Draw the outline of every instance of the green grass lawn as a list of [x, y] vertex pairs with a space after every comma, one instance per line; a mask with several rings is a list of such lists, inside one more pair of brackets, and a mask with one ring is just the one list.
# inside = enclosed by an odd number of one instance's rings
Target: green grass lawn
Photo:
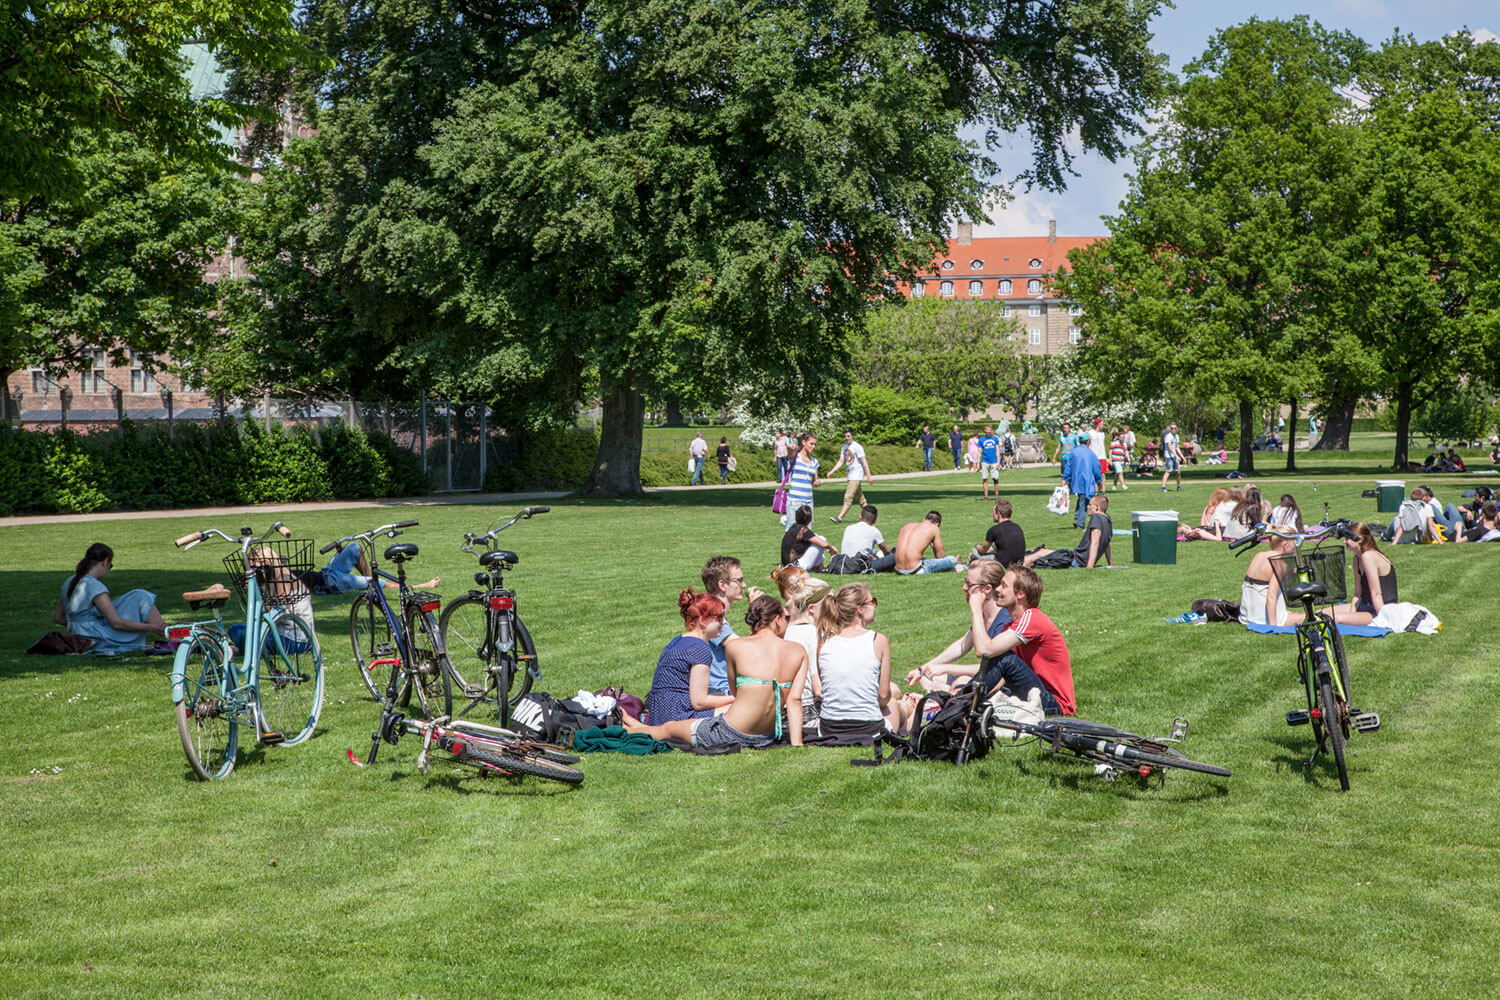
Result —
[[[850, 767], [855, 750], [785, 749], [724, 756], [588, 757], [581, 788], [483, 779], [446, 768], [417, 774], [414, 744], [384, 748], [374, 768], [351, 767], [344, 751], [366, 752], [378, 711], [351, 671], [345, 598], [316, 598], [329, 678], [319, 733], [305, 746], [251, 751], [224, 782], [192, 780], [173, 725], [165, 659], [28, 658], [22, 650], [47, 628], [59, 585], [92, 540], [116, 547], [110, 589], [153, 588], [169, 620], [188, 616], [179, 594], [222, 578], [223, 545], [176, 552], [170, 540], [197, 526], [264, 528], [277, 517], [318, 543], [410, 514], [405, 508], [1, 527], [0, 766], [0, 886], [0, 995], [36, 997], [1041, 997], [1493, 997], [1500, 986], [1492, 949], [1500, 927], [1500, 795], [1493, 774], [1500, 747], [1495, 585], [1500, 546], [1390, 546], [1404, 597], [1430, 606], [1446, 624], [1440, 635], [1348, 640], [1357, 703], [1382, 715], [1384, 730], [1352, 739], [1351, 792], [1341, 794], [1330, 763], [1303, 767], [1312, 735], [1281, 720], [1301, 703], [1292, 637], [1254, 635], [1236, 626], [1164, 625], [1196, 596], [1237, 597], [1244, 564], [1212, 542], [1179, 546], [1176, 566], [1134, 566], [1127, 537], [1117, 539], [1114, 571], [1048, 573], [1042, 605], [1070, 641], [1081, 716], [1155, 733], [1188, 716], [1188, 755], [1234, 768], [1229, 780], [1175, 773], [1164, 784], [1102, 783], [1084, 764], [1030, 746], [996, 751], [978, 763]], [[614, 503], [566, 501], [503, 536], [522, 558], [511, 579], [540, 650], [545, 689], [561, 696], [618, 683], [644, 696], [661, 645], [679, 628], [674, 597], [713, 553], [739, 554], [752, 581], [770, 572], [780, 535], [764, 491], [709, 489]], [[958, 576], [873, 579], [899, 673], [930, 657], [965, 626]], [[948, 475], [874, 483], [886, 534], [935, 507], [952, 550], [967, 550], [990, 522], [973, 476]], [[1389, 450], [1371, 439], [1354, 456], [1303, 459], [1313, 470], [1286, 487], [1266, 468], [1266, 493], [1294, 492], [1307, 513], [1376, 518], [1365, 490]], [[500, 510], [459, 505], [419, 509], [417, 574], [441, 573], [446, 596], [465, 588], [474, 568], [457, 544]], [[1006, 491], [1031, 544], [1074, 545], [1072, 522], [1042, 509], [1051, 486], [1035, 471], [1008, 474]], [[1112, 498], [1115, 524], [1128, 527], [1130, 507], [1201, 510], [1212, 470], [1197, 468], [1180, 496], [1138, 481]], [[841, 497], [841, 481], [818, 490], [820, 528]], [[1427, 478], [1445, 501], [1474, 480]]]

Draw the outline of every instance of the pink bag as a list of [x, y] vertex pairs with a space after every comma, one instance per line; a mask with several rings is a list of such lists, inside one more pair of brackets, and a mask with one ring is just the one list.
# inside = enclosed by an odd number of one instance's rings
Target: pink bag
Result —
[[783, 515], [787, 513], [789, 491], [788, 486], [790, 478], [790, 473], [787, 477], [775, 491], [773, 497], [772, 509], [773, 513]]

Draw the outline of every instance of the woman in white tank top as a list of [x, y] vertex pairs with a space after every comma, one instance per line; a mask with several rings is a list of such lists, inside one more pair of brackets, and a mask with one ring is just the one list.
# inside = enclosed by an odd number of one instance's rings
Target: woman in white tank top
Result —
[[803, 725], [804, 739], [820, 735], [820, 715], [821, 689], [817, 668], [818, 642], [816, 615], [818, 604], [831, 590], [827, 582], [809, 575], [805, 569], [794, 565], [782, 567], [771, 574], [780, 591], [791, 621], [783, 638], [803, 646], [806, 652], [809, 666], [807, 680], [802, 689]]
[[890, 679], [890, 649], [887, 637], [870, 629], [878, 603], [864, 583], [850, 583], [822, 601], [819, 610], [819, 637], [818, 668], [822, 698], [820, 712], [821, 731], [825, 736], [852, 741], [877, 735], [886, 728], [899, 733], [907, 728], [909, 709]]

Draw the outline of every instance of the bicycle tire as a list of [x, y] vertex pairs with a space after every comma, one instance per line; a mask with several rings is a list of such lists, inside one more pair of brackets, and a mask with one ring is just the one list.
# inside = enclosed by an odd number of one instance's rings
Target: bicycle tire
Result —
[[387, 620], [378, 603], [366, 592], [356, 597], [350, 608], [350, 636], [356, 670], [369, 694], [378, 701], [384, 701], [384, 690], [371, 671], [370, 664], [376, 660], [396, 656], [396, 646]]
[[174, 706], [179, 737], [190, 768], [200, 780], [222, 779], [232, 771], [236, 763], [238, 723], [233, 712], [225, 709], [225, 693], [230, 683], [222, 646], [216, 639], [202, 633], [195, 633], [175, 652], [172, 685], [182, 684], [183, 697]]
[[1318, 682], [1319, 699], [1325, 719], [1324, 727], [1335, 764], [1342, 791], [1348, 791], [1350, 787], [1345, 756], [1347, 735], [1342, 720], [1346, 718], [1347, 713], [1340, 715], [1340, 704], [1336, 697], [1331, 680], [1326, 674], [1320, 674]]
[[574, 785], [581, 783], [585, 775], [574, 768], [544, 759], [527, 751], [504, 751], [478, 747], [470, 743], [465, 743], [458, 757], [463, 762], [497, 768], [516, 775], [527, 775]]
[[[470, 594], [454, 599], [444, 608], [440, 619], [439, 630], [445, 646], [456, 701], [460, 704], [453, 718], [473, 718], [475, 709], [487, 704], [494, 706], [493, 714], [503, 725], [508, 721], [510, 708], [529, 692], [533, 681], [530, 668], [537, 663], [535, 644], [519, 615], [513, 618], [516, 656], [511, 664], [499, 662], [491, 645], [489, 611], [483, 594]], [[507, 665], [511, 667], [508, 679], [508, 704], [502, 713], [499, 702], [499, 674], [504, 673]]]
[[432, 613], [411, 605], [407, 610], [406, 629], [411, 656], [406, 668], [408, 679], [404, 686], [409, 700], [411, 692], [415, 691], [420, 706], [427, 719], [452, 715], [451, 693], [447, 658], [436, 621]]
[[313, 734], [321, 712], [324, 682], [321, 652], [315, 634], [309, 625], [297, 615], [288, 612], [276, 616], [265, 646], [257, 679], [259, 709], [265, 726], [284, 735], [283, 745], [291, 746], [303, 742]]
[[1191, 759], [1172, 751], [1162, 754], [1141, 750], [1136, 753], [1140, 762], [1156, 767], [1173, 767], [1223, 777], [1232, 777], [1232, 771], [1226, 768]]
[[[1137, 762], [1158, 767], [1175, 767], [1223, 777], [1233, 776], [1229, 769], [1188, 758], [1176, 750], [1134, 733], [1105, 725], [1078, 720], [1059, 721], [1052, 726], [1054, 732], [1061, 730], [1060, 745], [1076, 753], [1080, 752], [1093, 759], [1112, 764]], [[1088, 745], [1101, 741], [1126, 747], [1130, 751], [1123, 756]], [[1045, 741], [1050, 737], [1044, 735], [1040, 738]], [[1054, 720], [1046, 720], [1045, 727]], [[1152, 745], [1148, 748], [1142, 747], [1147, 743]]]
[[1331, 623], [1329, 631], [1331, 640], [1332, 656], [1333, 662], [1337, 669], [1340, 682], [1340, 688], [1346, 701], [1352, 705], [1352, 692], [1345, 650], [1341, 635], [1336, 625]]

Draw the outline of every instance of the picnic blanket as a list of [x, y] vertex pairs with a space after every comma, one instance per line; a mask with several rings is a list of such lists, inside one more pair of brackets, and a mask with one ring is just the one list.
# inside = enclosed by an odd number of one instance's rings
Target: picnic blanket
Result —
[[[1391, 633], [1393, 629], [1372, 625], [1354, 625], [1338, 622], [1337, 627], [1340, 635], [1355, 637], [1381, 637]], [[1294, 634], [1296, 630], [1294, 626], [1275, 626], [1260, 624], [1244, 623], [1246, 628], [1251, 631], [1263, 634]]]

